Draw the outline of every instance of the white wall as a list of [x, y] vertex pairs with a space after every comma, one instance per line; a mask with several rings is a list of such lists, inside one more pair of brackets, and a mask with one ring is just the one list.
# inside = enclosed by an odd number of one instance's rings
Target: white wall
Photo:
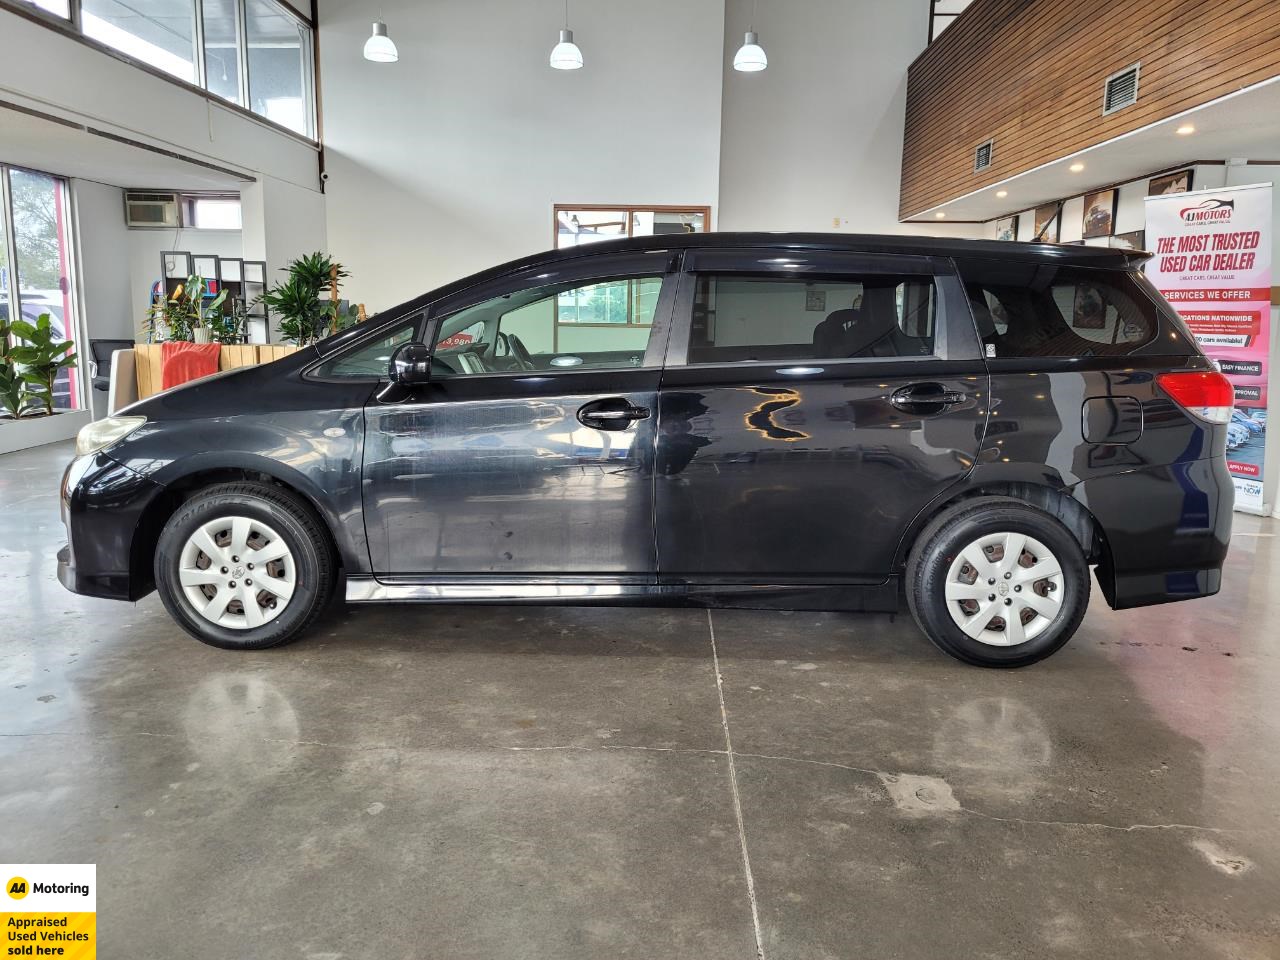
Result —
[[[728, 0], [725, 4], [723, 135], [721, 140], [719, 229], [726, 230], [784, 230], [973, 235], [978, 227], [960, 224], [899, 224], [898, 217], [907, 69], [927, 44], [929, 3], [925, 0], [798, 0], [756, 4], [756, 0]], [[734, 72], [731, 62], [758, 6], [754, 25], [769, 58], [768, 70], [753, 74]]]
[[89, 364], [93, 357], [89, 341], [95, 339], [132, 339], [134, 335], [130, 289], [129, 257], [121, 191], [117, 188], [79, 179], [70, 181], [72, 199], [79, 326], [71, 335], [76, 340], [79, 363], [94, 417], [106, 415], [107, 394], [92, 389]]
[[[353, 272], [347, 291], [377, 311], [468, 273], [553, 246], [553, 203], [718, 204], [723, 6], [720, 0], [595, 0], [571, 5], [572, 23], [586, 66], [570, 73], [549, 69], [548, 58], [563, 17], [562, 4], [482, 0], [441, 0], [425, 6], [412, 0], [387, 0], [378, 8], [321, 0], [320, 19], [329, 250]], [[400, 62], [387, 65], [364, 62], [360, 51], [379, 9], [399, 50]]]
[[[315, 252], [328, 250], [325, 195], [267, 176], [262, 176], [256, 183], [248, 185], [240, 191], [242, 214], [242, 246], [244, 259], [265, 261], [267, 268], [267, 282], [270, 287], [283, 279], [282, 270], [294, 259]], [[259, 321], [250, 321], [249, 337], [252, 342], [266, 342], [268, 335]], [[269, 334], [270, 341], [278, 341], [278, 327]]]
[[[85, 330], [89, 338], [125, 339], [133, 337], [137, 325], [133, 321], [129, 234], [124, 222], [122, 193], [119, 188], [84, 180], [71, 180], [75, 209], [75, 236], [78, 246], [79, 282], [82, 294], [82, 311]], [[83, 355], [89, 356], [86, 343]]]

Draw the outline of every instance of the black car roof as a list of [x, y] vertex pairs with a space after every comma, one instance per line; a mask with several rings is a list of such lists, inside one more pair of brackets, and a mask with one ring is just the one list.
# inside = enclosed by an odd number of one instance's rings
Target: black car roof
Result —
[[[621, 253], [656, 251], [761, 247], [798, 251], [839, 251], [945, 257], [969, 257], [1039, 262], [1108, 269], [1134, 269], [1151, 256], [1148, 252], [1067, 244], [1016, 242], [913, 235], [764, 232], [715, 232], [707, 233], [658, 235], [607, 240], [539, 253], [504, 263], [445, 285], [380, 313], [374, 320], [389, 320], [422, 308], [435, 301], [478, 284], [520, 272], [581, 259]], [[316, 344], [323, 356], [353, 340], [354, 328]]]

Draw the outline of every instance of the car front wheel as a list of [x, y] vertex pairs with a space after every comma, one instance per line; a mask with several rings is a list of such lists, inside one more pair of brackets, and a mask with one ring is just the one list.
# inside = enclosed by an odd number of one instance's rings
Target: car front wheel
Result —
[[335, 564], [326, 534], [310, 506], [289, 491], [259, 483], [230, 483], [209, 487], [181, 505], [161, 531], [155, 558], [155, 580], [165, 608], [184, 629], [203, 642], [229, 649], [261, 649], [286, 643], [301, 634], [322, 611], [333, 590]]
[[1089, 597], [1088, 564], [1077, 540], [1055, 517], [1010, 498], [985, 497], [963, 502], [943, 512], [918, 536], [906, 569], [906, 591], [910, 610], [924, 633], [942, 650], [970, 664], [998, 667], [1026, 666], [1050, 655], [1067, 642], [1081, 623]]

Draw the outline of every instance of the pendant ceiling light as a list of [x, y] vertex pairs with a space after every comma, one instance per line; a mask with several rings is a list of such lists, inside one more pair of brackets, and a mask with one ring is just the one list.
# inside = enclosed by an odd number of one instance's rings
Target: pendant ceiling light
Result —
[[554, 47], [550, 56], [550, 66], [555, 69], [562, 70], [571, 70], [580, 69], [583, 65], [583, 57], [580, 49], [573, 40], [573, 33], [569, 26], [568, 0], [565, 0], [565, 27], [559, 32], [559, 41]]
[[741, 72], [757, 72], [764, 71], [768, 65], [767, 55], [759, 43], [759, 38], [754, 28], [755, 14], [758, 14], [758, 0], [756, 0], [752, 23], [745, 35], [744, 43], [736, 53], [733, 64], [735, 70]]
[[366, 60], [382, 63], [398, 62], [398, 52], [394, 43], [387, 34], [387, 27], [385, 23], [379, 20], [372, 23], [372, 35], [366, 42], [363, 49], [363, 55]]

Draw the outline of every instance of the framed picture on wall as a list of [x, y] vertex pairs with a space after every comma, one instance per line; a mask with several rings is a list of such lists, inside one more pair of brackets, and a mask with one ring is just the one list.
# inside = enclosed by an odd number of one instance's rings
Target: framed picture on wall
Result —
[[1149, 181], [1148, 190], [1148, 196], [1154, 196], [1187, 192], [1192, 189], [1194, 172], [1191, 168], [1154, 178]]
[[1145, 250], [1145, 229], [1114, 235], [1110, 238], [1110, 247], [1131, 250]]
[[1037, 242], [1048, 242], [1055, 243], [1059, 242], [1061, 229], [1060, 217], [1061, 205], [1057, 203], [1051, 203], [1037, 207], [1034, 212], [1033, 221], [1033, 240]]
[[1108, 189], [1085, 195], [1082, 228], [1082, 236], [1086, 239], [1110, 236], [1113, 232], [1116, 201], [1116, 190]]
[[1002, 219], [996, 221], [996, 239], [1003, 241], [1013, 241], [1017, 239], [1018, 219], [1018, 215]]

